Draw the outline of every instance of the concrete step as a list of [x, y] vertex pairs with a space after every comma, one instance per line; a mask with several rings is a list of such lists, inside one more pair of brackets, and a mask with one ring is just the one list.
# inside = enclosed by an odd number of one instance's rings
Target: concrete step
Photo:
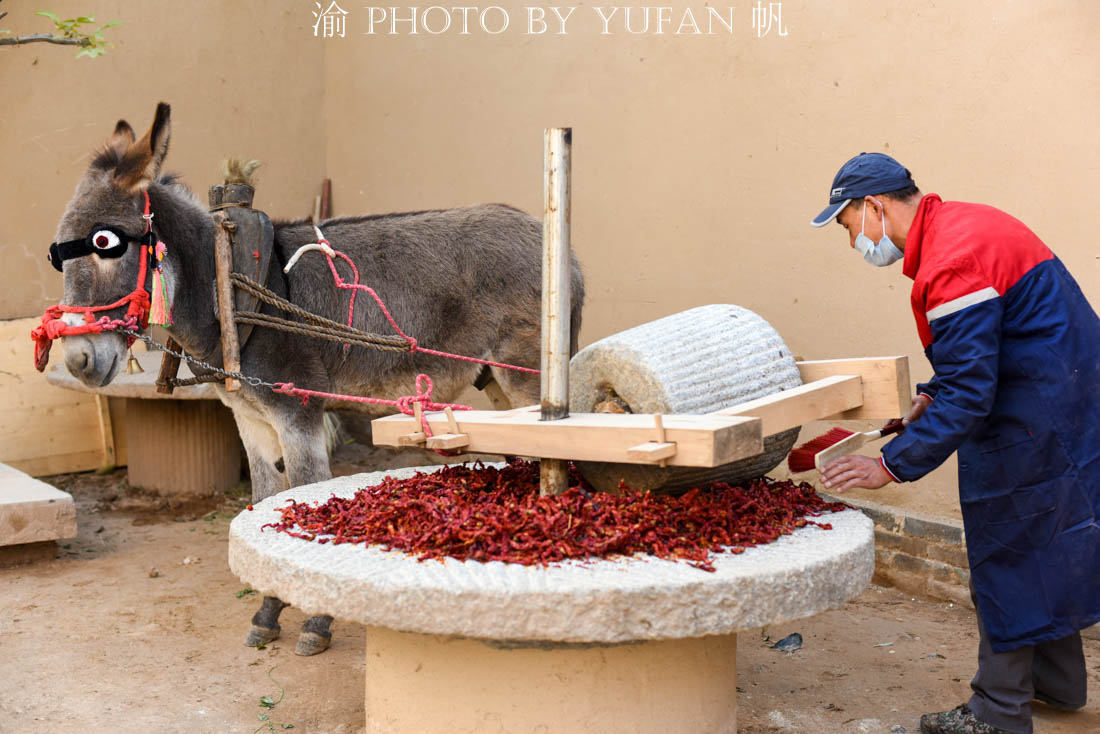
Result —
[[76, 512], [72, 496], [7, 465], [0, 463], [0, 549], [75, 537], [77, 533]]

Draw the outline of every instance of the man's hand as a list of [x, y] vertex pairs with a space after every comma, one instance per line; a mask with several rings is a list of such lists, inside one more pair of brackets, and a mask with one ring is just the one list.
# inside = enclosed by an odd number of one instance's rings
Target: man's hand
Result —
[[922, 394], [918, 394], [911, 400], [911, 409], [908, 415], [903, 418], [903, 424], [907, 426], [918, 419], [932, 401], [930, 398]]
[[826, 465], [823, 474], [823, 482], [825, 487], [841, 493], [853, 488], [879, 489], [893, 480], [877, 460], [862, 455], [849, 455], [837, 459]]

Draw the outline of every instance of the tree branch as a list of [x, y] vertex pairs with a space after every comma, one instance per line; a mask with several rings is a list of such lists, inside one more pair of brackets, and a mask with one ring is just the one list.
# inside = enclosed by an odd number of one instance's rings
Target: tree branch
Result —
[[66, 45], [88, 46], [91, 42], [87, 39], [67, 38], [46, 34], [37, 34], [28, 36], [9, 38], [0, 37], [0, 46], [9, 45], [19, 45], [27, 43], [42, 42]]

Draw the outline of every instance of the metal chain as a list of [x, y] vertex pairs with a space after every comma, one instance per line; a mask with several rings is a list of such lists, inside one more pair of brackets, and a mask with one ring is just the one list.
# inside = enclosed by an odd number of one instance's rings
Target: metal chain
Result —
[[191, 365], [195, 365], [210, 371], [218, 375], [222, 378], [234, 378], [246, 383], [253, 387], [265, 387], [275, 390], [276, 383], [267, 382], [257, 377], [245, 375], [241, 373], [228, 371], [192, 357], [185, 352], [172, 350], [156, 341], [151, 337], [140, 332], [124, 327], [118, 327], [118, 331], [140, 340], [156, 350], [167, 353]]

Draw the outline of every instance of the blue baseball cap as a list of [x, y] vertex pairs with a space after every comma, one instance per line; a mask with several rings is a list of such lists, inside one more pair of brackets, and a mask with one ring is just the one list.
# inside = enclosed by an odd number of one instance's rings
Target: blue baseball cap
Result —
[[833, 180], [830, 192], [829, 205], [810, 223], [815, 227], [825, 226], [838, 215], [849, 202], [870, 195], [882, 194], [916, 185], [907, 169], [890, 156], [880, 153], [862, 153], [847, 161], [840, 169]]

